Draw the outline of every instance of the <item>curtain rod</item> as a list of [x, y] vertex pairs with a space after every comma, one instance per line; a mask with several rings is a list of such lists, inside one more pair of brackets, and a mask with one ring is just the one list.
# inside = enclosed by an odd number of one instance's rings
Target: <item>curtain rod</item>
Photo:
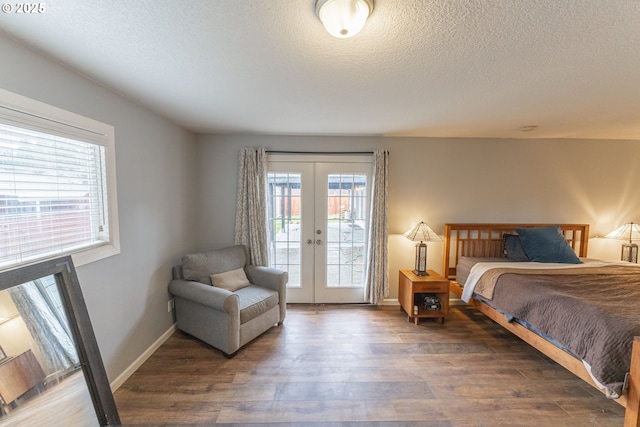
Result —
[[302, 154], [325, 155], [372, 155], [374, 151], [366, 151], [358, 152], [354, 151], [348, 152], [350, 151], [328, 151], [324, 152], [316, 151], [286, 151], [270, 150], [266, 150], [266, 154]]

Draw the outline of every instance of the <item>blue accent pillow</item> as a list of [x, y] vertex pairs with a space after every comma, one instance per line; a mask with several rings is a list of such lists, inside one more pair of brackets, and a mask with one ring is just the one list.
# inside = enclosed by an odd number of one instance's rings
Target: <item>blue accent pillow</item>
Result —
[[516, 229], [525, 252], [530, 261], [539, 262], [577, 264], [581, 262], [565, 238], [561, 231], [559, 226], [548, 226], [550, 227], [527, 228], [520, 228]]
[[503, 233], [503, 239], [504, 249], [508, 260], [519, 262], [523, 262], [530, 261], [523, 247], [520, 239], [518, 235], [507, 233]]

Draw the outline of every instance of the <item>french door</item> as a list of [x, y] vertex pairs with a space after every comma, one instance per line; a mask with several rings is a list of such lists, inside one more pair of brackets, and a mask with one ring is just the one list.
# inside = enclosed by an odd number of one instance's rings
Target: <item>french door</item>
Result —
[[268, 165], [268, 189], [269, 265], [289, 272], [287, 302], [300, 303], [360, 303], [365, 301], [365, 279], [367, 260], [371, 167], [371, 158], [367, 156], [322, 156], [309, 160], [308, 156], [270, 155]]

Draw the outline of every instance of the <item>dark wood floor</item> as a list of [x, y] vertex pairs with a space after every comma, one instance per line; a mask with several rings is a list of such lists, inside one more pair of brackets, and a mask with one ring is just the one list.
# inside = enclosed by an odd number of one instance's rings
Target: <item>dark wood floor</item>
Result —
[[176, 424], [293, 425], [454, 426], [622, 426], [624, 409], [474, 310], [465, 306], [453, 306], [444, 326], [428, 318], [416, 326], [396, 307], [347, 306], [333, 305], [320, 306], [290, 305], [284, 326], [272, 329], [239, 351], [235, 358], [228, 360], [218, 351], [181, 332], [176, 333], [114, 394], [123, 424]]

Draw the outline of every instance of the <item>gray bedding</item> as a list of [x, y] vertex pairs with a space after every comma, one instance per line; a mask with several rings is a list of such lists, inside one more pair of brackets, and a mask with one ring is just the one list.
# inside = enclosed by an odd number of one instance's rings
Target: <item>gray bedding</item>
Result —
[[456, 266], [456, 281], [459, 285], [463, 286], [465, 284], [468, 277], [471, 269], [476, 263], [481, 262], [506, 262], [510, 261], [506, 258], [490, 258], [468, 257], [460, 257]]
[[558, 342], [576, 356], [591, 365], [591, 374], [606, 387], [608, 396], [614, 398], [621, 395], [625, 374], [629, 371], [632, 342], [634, 336], [640, 335], [640, 276], [637, 266], [620, 266], [607, 270], [598, 269], [588, 272], [583, 270], [575, 274], [559, 274], [552, 270], [523, 274], [510, 273], [508, 268], [496, 277], [491, 303], [494, 307], [518, 319], [525, 321], [537, 330]]

